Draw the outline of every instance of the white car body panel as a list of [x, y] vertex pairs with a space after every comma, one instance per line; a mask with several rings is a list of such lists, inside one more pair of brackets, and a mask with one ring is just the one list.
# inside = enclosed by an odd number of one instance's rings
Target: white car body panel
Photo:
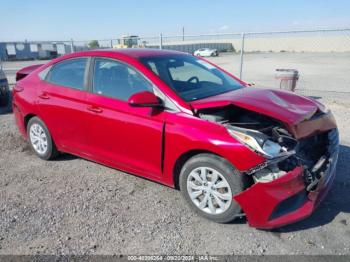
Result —
[[194, 52], [194, 55], [199, 56], [213, 56], [216, 52], [218, 55], [218, 51], [216, 49], [202, 48], [204, 49], [199, 49]]

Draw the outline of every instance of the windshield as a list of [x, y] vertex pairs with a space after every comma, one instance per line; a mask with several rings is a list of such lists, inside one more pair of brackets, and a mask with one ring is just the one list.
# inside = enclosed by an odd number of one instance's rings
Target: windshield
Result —
[[192, 101], [216, 95], [243, 88], [243, 85], [233, 78], [212, 65], [202, 60], [192, 56], [186, 55], [173, 55], [169, 56], [149, 57], [144, 57], [140, 59], [142, 63], [156, 74], [178, 94], [182, 98], [186, 101]]

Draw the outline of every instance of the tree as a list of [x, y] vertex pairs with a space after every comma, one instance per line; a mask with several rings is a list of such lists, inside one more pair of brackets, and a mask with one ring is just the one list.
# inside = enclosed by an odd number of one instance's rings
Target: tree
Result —
[[90, 47], [88, 48], [95, 49], [101, 47], [99, 46], [99, 42], [97, 40], [93, 40], [91, 41], [90, 41], [88, 45]]

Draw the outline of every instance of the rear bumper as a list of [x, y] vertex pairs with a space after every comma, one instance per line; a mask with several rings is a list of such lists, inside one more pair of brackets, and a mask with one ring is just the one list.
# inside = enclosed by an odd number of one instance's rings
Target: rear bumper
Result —
[[24, 120], [24, 116], [22, 112], [15, 102], [14, 100], [12, 103], [12, 108], [15, 119], [16, 124], [20, 132], [25, 139], [27, 137], [25, 125]]
[[[338, 134], [336, 130], [336, 138], [333, 144], [329, 146], [329, 153], [325, 167], [322, 172], [314, 187], [308, 191], [303, 175], [305, 171], [303, 166], [299, 166], [285, 175], [268, 183], [257, 183], [239, 194], [233, 197], [241, 206], [246, 215], [249, 224], [254, 227], [264, 229], [270, 229], [279, 227], [296, 222], [310, 216], [327, 194], [333, 182], [335, 175], [338, 153]], [[334, 131], [329, 133], [334, 135]]]

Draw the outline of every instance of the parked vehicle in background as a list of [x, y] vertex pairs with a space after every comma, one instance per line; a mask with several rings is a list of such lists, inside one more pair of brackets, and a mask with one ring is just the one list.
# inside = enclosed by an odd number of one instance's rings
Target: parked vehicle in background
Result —
[[218, 56], [219, 54], [218, 50], [216, 49], [204, 48], [203, 48], [196, 50], [194, 53], [195, 56], [209, 57]]
[[113, 48], [117, 49], [124, 48], [135, 48], [140, 47], [138, 43], [140, 38], [138, 37], [140, 36], [132, 35], [126, 35], [128, 36], [123, 36], [117, 40], [118, 44], [114, 45], [113, 44]]
[[5, 107], [8, 105], [10, 98], [10, 93], [8, 81], [2, 69], [0, 67], [0, 107]]
[[13, 110], [19, 130], [29, 142], [34, 152], [41, 158], [46, 160], [55, 158], [61, 152], [66, 152], [180, 189], [189, 206], [196, 212], [211, 220], [222, 223], [230, 222], [244, 213], [250, 225], [259, 228], [275, 228], [300, 220], [310, 215], [326, 195], [334, 179], [338, 153], [339, 141], [337, 127], [332, 113], [316, 100], [285, 91], [250, 87], [244, 82], [202, 58], [175, 51], [146, 49], [117, 49], [88, 51], [66, 55], [41, 66], [25, 68], [17, 75], [18, 82], [14, 88]]

